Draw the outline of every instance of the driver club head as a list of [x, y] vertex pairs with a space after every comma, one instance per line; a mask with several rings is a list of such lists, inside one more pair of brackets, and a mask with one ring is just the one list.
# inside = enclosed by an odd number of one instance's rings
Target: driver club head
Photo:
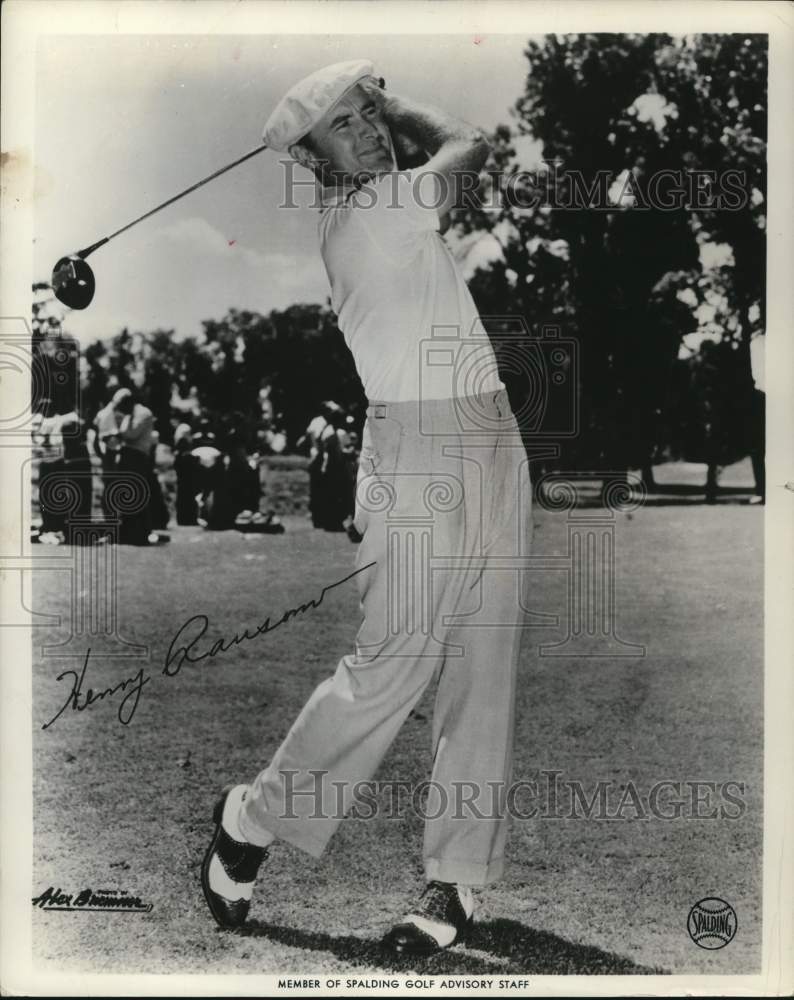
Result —
[[68, 307], [74, 309], [84, 309], [91, 303], [95, 290], [95, 277], [89, 264], [79, 255], [74, 254], [61, 258], [55, 265], [52, 276], [52, 287], [57, 298]]

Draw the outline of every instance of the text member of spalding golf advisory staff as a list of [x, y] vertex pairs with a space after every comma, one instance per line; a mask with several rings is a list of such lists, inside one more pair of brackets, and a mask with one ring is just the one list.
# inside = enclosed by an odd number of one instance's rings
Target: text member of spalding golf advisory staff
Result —
[[[486, 885], [503, 876], [507, 818], [500, 807], [453, 816], [456, 787], [507, 787], [512, 761], [516, 669], [526, 601], [524, 575], [498, 566], [498, 556], [527, 551], [529, 476], [517, 424], [472, 297], [441, 233], [466, 184], [484, 165], [490, 146], [479, 130], [433, 107], [388, 92], [369, 61], [357, 60], [321, 68], [295, 85], [275, 107], [264, 129], [264, 143], [315, 172], [321, 203], [319, 239], [339, 326], [351, 351], [368, 400], [357, 484], [355, 524], [362, 537], [355, 564], [363, 618], [353, 649], [313, 692], [269, 764], [248, 783], [228, 785], [215, 805], [215, 830], [202, 867], [202, 887], [213, 918], [226, 929], [245, 922], [257, 879], [266, 886], [268, 868], [280, 862], [274, 843], [281, 839], [319, 858], [352, 803], [355, 784], [371, 778], [401, 727], [433, 678], [439, 677], [433, 717], [432, 788], [451, 808], [427, 808], [424, 832], [425, 892], [396, 917], [382, 945], [401, 954], [428, 954], [459, 941], [474, 917], [472, 886]], [[475, 381], [450, 377], [457, 365], [429, 365], [421, 347], [439, 325], [477, 341]], [[445, 568], [426, 583], [422, 555], [389, 548], [389, 527], [395, 518], [426, 518], [432, 516], [432, 553], [444, 556]], [[408, 151], [425, 161], [410, 171], [397, 169]]]

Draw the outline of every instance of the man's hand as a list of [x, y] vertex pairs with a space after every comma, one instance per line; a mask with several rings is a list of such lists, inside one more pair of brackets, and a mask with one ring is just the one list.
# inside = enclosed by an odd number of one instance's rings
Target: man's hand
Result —
[[424, 148], [416, 141], [403, 132], [396, 128], [392, 121], [391, 111], [398, 112], [397, 108], [392, 109], [393, 97], [385, 91], [385, 83], [383, 79], [370, 76], [361, 81], [360, 85], [375, 104], [379, 113], [388, 126], [392, 139], [398, 169], [410, 169], [426, 163], [429, 157]]
[[428, 153], [416, 142], [404, 133], [398, 132], [394, 129], [390, 129], [395, 152], [395, 156], [398, 169], [403, 170], [414, 169], [427, 163], [429, 159]]
[[418, 104], [398, 96], [386, 93], [374, 78], [369, 78], [361, 84], [372, 97], [390, 130], [398, 156], [413, 159], [429, 153], [429, 160], [413, 171], [414, 176], [429, 174], [435, 185], [435, 202], [442, 222], [451, 209], [463, 203], [467, 192], [471, 192], [477, 187], [477, 179], [490, 151], [490, 145], [482, 131], [436, 108]]

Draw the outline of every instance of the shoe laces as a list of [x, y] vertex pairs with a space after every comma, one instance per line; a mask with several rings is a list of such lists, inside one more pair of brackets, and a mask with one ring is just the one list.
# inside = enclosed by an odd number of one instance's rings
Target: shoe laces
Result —
[[436, 881], [430, 881], [423, 892], [415, 912], [430, 919], [439, 920], [445, 922], [453, 922], [450, 911], [456, 901], [460, 907], [460, 900], [456, 884]]

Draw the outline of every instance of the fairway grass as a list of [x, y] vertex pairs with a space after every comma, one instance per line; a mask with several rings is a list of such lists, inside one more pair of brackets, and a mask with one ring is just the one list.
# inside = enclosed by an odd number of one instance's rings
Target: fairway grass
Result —
[[[201, 859], [212, 833], [211, 808], [224, 783], [252, 779], [271, 756], [311, 691], [350, 649], [361, 617], [354, 581], [328, 592], [321, 604], [261, 637], [167, 677], [162, 672], [169, 644], [185, 620], [207, 615], [209, 640], [237, 634], [304, 602], [352, 571], [355, 549], [345, 536], [314, 531], [303, 517], [286, 514], [284, 536], [258, 536], [174, 529], [171, 544], [152, 550], [118, 548], [117, 600], [119, 631], [125, 640], [149, 647], [144, 662], [108, 658], [94, 639], [87, 675], [96, 690], [114, 686], [144, 666], [150, 676], [129, 726], [119, 724], [116, 695], [79, 713], [68, 709], [46, 730], [40, 728], [63, 705], [69, 686], [55, 677], [83, 662], [42, 656], [41, 645], [66, 640], [72, 616], [67, 571], [41, 571], [34, 583], [34, 610], [61, 617], [61, 626], [34, 630], [34, 895], [51, 885], [72, 893], [86, 887], [125, 889], [153, 906], [146, 914], [34, 912], [34, 952], [42, 971], [282, 973], [416, 971], [429, 974], [734, 973], [758, 971], [761, 940], [763, 508], [729, 504], [652, 507], [617, 516], [615, 527], [617, 633], [624, 641], [645, 646], [645, 656], [593, 658], [540, 657], [537, 646], [562, 640], [565, 625], [528, 628], [521, 658], [517, 712], [515, 778], [535, 782], [551, 771], [592, 791], [600, 781], [647, 791], [658, 781], [743, 784], [739, 818], [633, 818], [629, 809], [618, 819], [517, 818], [511, 831], [506, 879], [477, 892], [477, 924], [468, 942], [431, 959], [402, 962], [384, 957], [376, 942], [422, 887], [420, 816], [345, 819], [323, 860], [312, 860], [287, 845], [276, 846], [256, 888], [248, 926], [239, 933], [219, 932], [205, 907], [198, 882]], [[430, 775], [432, 697], [430, 690], [401, 731], [377, 776], [418, 782]], [[694, 946], [686, 930], [688, 909], [705, 895], [725, 898], [738, 913], [739, 932], [729, 946], [711, 953]], [[565, 572], [552, 570], [531, 573], [531, 610], [548, 615], [564, 613], [567, 591]], [[559, 556], [567, 552], [567, 515], [536, 510], [534, 554]]]

